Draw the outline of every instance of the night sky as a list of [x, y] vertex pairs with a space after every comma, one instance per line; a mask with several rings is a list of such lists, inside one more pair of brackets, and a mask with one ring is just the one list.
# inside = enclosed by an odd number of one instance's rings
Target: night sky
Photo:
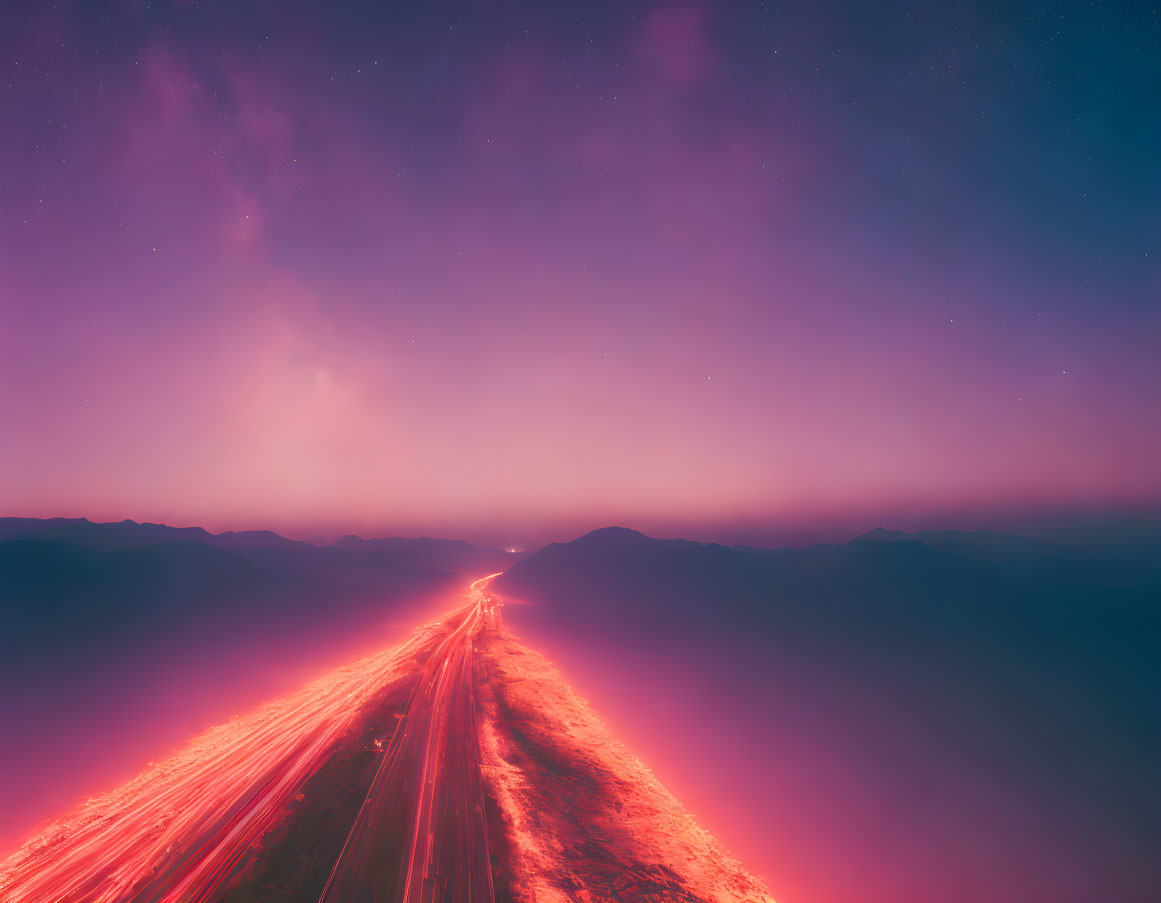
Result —
[[932, 512], [1155, 504], [1161, 497], [1161, 217], [1161, 24], [1154, 4], [870, 3], [606, 4], [136, 3], [4, 3], [0, 18], [0, 492], [6, 514], [136, 519], [289, 532], [422, 532], [527, 544], [611, 522], [662, 525], [921, 520]]

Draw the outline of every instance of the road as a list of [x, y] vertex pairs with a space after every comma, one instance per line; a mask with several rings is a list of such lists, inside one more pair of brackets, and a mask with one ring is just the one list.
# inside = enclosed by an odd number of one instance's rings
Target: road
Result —
[[[764, 888], [662, 787], [645, 765], [620, 746], [544, 658], [518, 644], [501, 626], [499, 600], [488, 590], [495, 575], [471, 583], [465, 605], [399, 647], [361, 659], [290, 695], [212, 729], [123, 787], [86, 802], [0, 865], [0, 899], [7, 903], [245, 903], [275, 899], [295, 903], [496, 903], [497, 899], [563, 903], [577, 899], [770, 902]], [[489, 784], [492, 838], [485, 808], [485, 778]]]
[[[477, 708], [473, 669], [475, 641], [481, 628], [499, 624], [499, 603], [486, 589], [494, 574], [470, 585], [466, 605], [399, 648], [352, 663], [302, 690], [203, 734], [182, 751], [112, 793], [93, 798], [0, 865], [0, 898], [6, 903], [213, 903], [229, 897], [265, 861], [266, 846], [282, 824], [292, 819], [313, 779], [331, 763], [353, 761], [350, 746], [379, 694], [394, 684], [413, 687], [405, 703], [373, 731], [377, 758], [360, 775], [372, 775], [362, 806], [353, 798], [351, 827], [335, 834], [331, 853], [324, 839], [312, 850], [326, 859], [323, 893], [298, 884], [289, 897], [307, 903], [432, 903], [446, 901], [493, 903], [492, 869], [477, 737]], [[316, 836], [313, 824], [298, 835]]]
[[495, 574], [470, 584], [468, 604], [446, 621], [450, 629], [430, 654], [404, 711], [390, 736], [376, 740], [381, 756], [365, 800], [320, 899], [320, 903], [375, 903], [386, 900], [414, 903], [453, 901], [492, 903], [494, 895], [476, 725], [477, 714], [474, 687], [474, 642], [478, 631], [496, 620], [498, 602], [487, 590]]

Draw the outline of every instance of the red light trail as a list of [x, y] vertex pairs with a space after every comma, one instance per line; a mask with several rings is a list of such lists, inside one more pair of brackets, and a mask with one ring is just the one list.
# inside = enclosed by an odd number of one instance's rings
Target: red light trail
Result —
[[177, 754], [118, 790], [90, 800], [0, 864], [0, 900], [10, 903], [202, 903], [274, 898], [316, 903], [547, 903], [600, 898], [769, 902], [764, 890], [604, 728], [542, 658], [514, 643], [501, 624], [499, 600], [486, 589], [494, 574], [470, 584], [465, 607], [419, 631], [407, 644], [346, 666], [300, 691], [205, 733]]
[[456, 615], [456, 626], [439, 642], [426, 664], [402, 719], [387, 744], [367, 797], [322, 895], [322, 903], [385, 899], [416, 903], [434, 900], [494, 901], [483, 785], [480, 772], [473, 667], [474, 638], [492, 617], [497, 600], [484, 591], [493, 574], [470, 585], [469, 606]]
[[405, 646], [354, 663], [286, 698], [206, 732], [173, 758], [156, 766], [116, 791], [89, 800], [73, 815], [52, 825], [43, 835], [27, 843], [0, 868], [0, 897], [8, 903], [155, 901], [190, 903], [211, 899], [248, 851], [286, 810], [361, 709], [391, 680], [401, 676], [408, 658], [431, 640], [432, 630], [426, 627]]

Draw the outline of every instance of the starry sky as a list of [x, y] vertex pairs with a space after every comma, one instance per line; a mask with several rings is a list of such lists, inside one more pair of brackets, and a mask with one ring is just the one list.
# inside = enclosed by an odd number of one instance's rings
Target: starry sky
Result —
[[5, 514], [150, 520], [220, 529], [267, 527], [306, 537], [321, 532], [418, 533], [518, 543], [562, 539], [606, 522], [741, 540], [755, 524], [917, 525], [936, 516], [968, 521], [1020, 508], [1148, 507], [1161, 501], [1161, 167], [1161, 25], [1153, 4], [869, 3], [288, 3], [4, 3], [0, 16], [0, 491]]

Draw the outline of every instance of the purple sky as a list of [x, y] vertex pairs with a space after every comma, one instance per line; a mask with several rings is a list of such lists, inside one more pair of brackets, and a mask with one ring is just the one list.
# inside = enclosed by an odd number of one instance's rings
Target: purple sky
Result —
[[1157, 20], [1097, 9], [1029, 15], [982, 3], [973, 8], [791, 4], [772, 9], [685, 3], [389, 9], [373, 4], [150, 4], [6, 6], [0, 22], [0, 441], [2, 513], [136, 519], [291, 532], [427, 532], [526, 544], [617, 521], [642, 526], [920, 522], [932, 512], [960, 512], [964, 521], [998, 509], [1156, 504], [1161, 496], [1159, 204], [1161, 132], [1148, 100], [1158, 75]]

